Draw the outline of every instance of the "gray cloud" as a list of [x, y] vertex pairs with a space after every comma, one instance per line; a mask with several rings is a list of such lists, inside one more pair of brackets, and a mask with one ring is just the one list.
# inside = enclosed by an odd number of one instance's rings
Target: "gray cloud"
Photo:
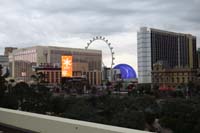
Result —
[[[85, 41], [96, 35], [100, 35], [109, 36], [111, 41], [114, 36], [118, 36], [116, 40], [125, 37], [121, 34], [131, 34], [136, 32], [141, 26], [145, 26], [180, 32], [192, 33], [197, 36], [199, 41], [200, 33], [200, 1], [198, 0], [121, 0], [61, 0], [57, 1], [53, 0], [18, 0], [20, 1], [12, 0], [0, 0], [0, 47], [11, 46], [25, 47], [37, 44], [44, 44], [60, 42], [68, 43], [67, 39], [74, 38], [78, 38], [86, 43]], [[136, 37], [133, 37], [133, 40], [130, 39], [126, 40], [120, 39], [125, 42], [116, 43], [116, 50], [119, 53], [124, 53], [124, 49], [131, 46], [136, 47]], [[127, 51], [131, 54], [136, 54], [136, 52]], [[81, 48], [86, 44], [79, 44]], [[0, 53], [2, 53], [2, 48], [0, 48]]]
[[[50, 0], [39, 0], [31, 1], [23, 0], [19, 2], [8, 0], [8, 2], [3, 4], [5, 8], [0, 9], [2, 10], [7, 8], [7, 12], [10, 17], [19, 23], [28, 24], [34, 28], [41, 29], [40, 26], [41, 24], [45, 31], [51, 30], [51, 29], [60, 31], [67, 31], [71, 33], [104, 33], [108, 34], [117, 32], [128, 31], [126, 25], [131, 23], [139, 25], [140, 24], [164, 26], [172, 23], [176, 26], [173, 27], [181, 27], [180, 23], [176, 25], [176, 22], [180, 21], [184, 24], [188, 20], [195, 20], [199, 21], [198, 18], [200, 18], [198, 12], [199, 9], [195, 1], [181, 0], [171, 0], [167, 1], [161, 0], [147, 0], [142, 2], [138, 0], [123, 0], [125, 1], [117, 0], [97, 0], [93, 1], [89, 0], [62, 0], [58, 1]], [[76, 27], [71, 27], [71, 24], [76, 24]], [[43, 25], [44, 22], [48, 25]], [[192, 13], [196, 11], [196, 14]], [[20, 20], [23, 21], [25, 22], [20, 22]], [[10, 7], [10, 9], [6, 7]]]

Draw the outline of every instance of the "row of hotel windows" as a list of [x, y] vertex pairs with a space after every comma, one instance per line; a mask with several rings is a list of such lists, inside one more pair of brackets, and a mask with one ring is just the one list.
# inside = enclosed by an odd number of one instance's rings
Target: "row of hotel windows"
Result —
[[36, 53], [36, 49], [31, 49], [29, 50], [20, 51], [16, 53], [14, 54], [16, 55], [25, 55], [33, 53]]
[[30, 53], [32, 54], [20, 55], [16, 55], [14, 58], [14, 60], [20, 60], [32, 62], [36, 62], [37, 55], [35, 54], [37, 53]]
[[[46, 72], [47, 71], [43, 72], [45, 75], [45, 80], [50, 83], [60, 83], [61, 74], [60, 70], [59, 72], [54, 72], [50, 71], [49, 73], [48, 71]], [[83, 75], [82, 74], [81, 72], [77, 71], [78, 72], [73, 72], [73, 76], [76, 76], [74, 77], [79, 76]]]
[[[100, 60], [101, 58], [101, 56], [96, 57], [92, 56], [91, 57], [81, 56], [73, 56], [73, 62], [87, 62], [91, 60], [97, 59]], [[60, 60], [62, 55], [53, 54], [49, 57], [51, 57], [51, 62], [54, 62]]]
[[79, 55], [84, 56], [82, 55], [87, 56], [101, 56], [101, 53], [99, 51], [95, 53], [90, 53], [85, 50], [85, 52], [81, 51], [83, 52], [73, 51], [65, 51], [55, 50], [51, 50], [51, 54], [65, 55]]
[[[83, 73], [79, 71], [75, 71], [74, 73], [73, 71], [73, 76], [76, 76], [74, 77], [79, 76], [86, 75], [88, 80], [90, 79], [89, 83], [93, 85], [96, 85], [100, 83], [101, 81], [101, 72], [87, 72], [83, 72]], [[54, 72], [56, 71], [42, 71], [40, 72], [44, 73], [45, 77], [44, 80], [49, 83], [60, 83], [61, 81], [61, 73], [60, 71]], [[97, 74], [98, 73], [98, 74], [99, 75], [97, 79]]]
[[183, 73], [179, 72], [171, 72], [173, 73], [167, 72], [162, 72], [164, 73], [159, 72], [156, 74], [155, 72], [151, 72], [156, 76], [183, 76], [181, 75], [189, 76], [196, 75], [196, 72], [181, 72]]
[[60, 83], [61, 72], [44, 72], [45, 76], [45, 81], [51, 83]]
[[153, 80], [152, 81], [155, 83], [171, 83], [169, 82], [174, 83], [188, 83], [189, 81], [193, 81], [197, 78], [193, 77], [181, 77], [183, 78], [179, 77], [175, 77], [177, 78], [171, 77], [173, 78], [167, 78], [169, 77], [164, 78], [160, 77], [162, 78], [155, 77], [151, 79]]

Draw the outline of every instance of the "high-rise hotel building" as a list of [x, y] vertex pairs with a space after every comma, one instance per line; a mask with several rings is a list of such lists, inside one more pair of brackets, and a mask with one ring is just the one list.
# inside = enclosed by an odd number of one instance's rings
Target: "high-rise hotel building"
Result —
[[152, 83], [152, 74], [153, 66], [155, 63], [162, 62], [162, 64], [167, 68], [171, 68], [169, 69], [176, 68], [183, 68], [194, 69], [198, 67], [197, 55], [196, 50], [196, 37], [190, 34], [177, 33], [168, 31], [161, 30], [150, 28], [145, 27], [141, 27], [137, 34], [137, 42], [138, 42], [137, 46], [138, 58], [138, 82], [141, 83]]

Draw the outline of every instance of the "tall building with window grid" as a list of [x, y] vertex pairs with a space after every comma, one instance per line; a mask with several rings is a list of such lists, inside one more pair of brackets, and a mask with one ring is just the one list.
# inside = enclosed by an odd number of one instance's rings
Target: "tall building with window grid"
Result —
[[145, 27], [141, 27], [137, 34], [137, 41], [138, 63], [138, 82], [141, 83], [152, 83], [152, 73], [153, 65], [158, 62], [163, 62], [164, 66], [168, 68], [185, 68], [196, 69], [198, 66], [196, 47], [196, 37], [190, 34], [186, 34], [173, 32], [150, 28]]

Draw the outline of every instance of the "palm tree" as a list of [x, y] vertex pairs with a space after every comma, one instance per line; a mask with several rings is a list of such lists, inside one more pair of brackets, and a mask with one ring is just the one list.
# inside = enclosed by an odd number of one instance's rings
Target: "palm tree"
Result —
[[31, 78], [35, 81], [36, 81], [37, 84], [40, 83], [44, 82], [45, 74], [41, 72], [37, 72], [39, 73], [36, 73], [36, 75], [31, 75]]
[[44, 82], [45, 76], [45, 74], [41, 72], [38, 72], [36, 75], [38, 76], [39, 80], [40, 83]]
[[6, 81], [4, 77], [3, 75], [2, 77], [2, 68], [3, 68], [1, 64], [0, 65], [0, 103], [2, 101], [2, 97], [3, 97], [5, 93], [6, 87], [5, 85]]
[[3, 75], [4, 78], [6, 78], [10, 75], [9, 70], [10, 69], [6, 68], [6, 71]]

